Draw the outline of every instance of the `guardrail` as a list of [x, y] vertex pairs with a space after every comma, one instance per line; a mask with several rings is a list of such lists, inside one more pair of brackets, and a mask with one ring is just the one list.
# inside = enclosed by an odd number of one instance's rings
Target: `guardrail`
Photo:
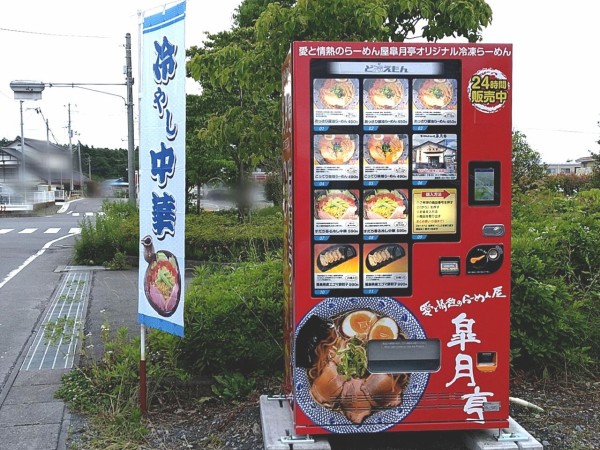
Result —
[[26, 192], [24, 201], [22, 194], [3, 194], [0, 197], [0, 213], [5, 212], [15, 212], [32, 211], [37, 205], [55, 203], [58, 197], [62, 197], [64, 200], [64, 191], [52, 191], [43, 190], [39, 191], [34, 191]]

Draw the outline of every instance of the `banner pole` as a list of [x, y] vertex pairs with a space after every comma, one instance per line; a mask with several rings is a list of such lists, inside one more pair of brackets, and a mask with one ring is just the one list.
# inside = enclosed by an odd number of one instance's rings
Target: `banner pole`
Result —
[[147, 395], [146, 372], [146, 361], [145, 340], [145, 336], [146, 332], [145, 327], [142, 323], [140, 329], [141, 347], [139, 372], [140, 370], [140, 383], [139, 387], [140, 407], [141, 413], [144, 418], [147, 414]]

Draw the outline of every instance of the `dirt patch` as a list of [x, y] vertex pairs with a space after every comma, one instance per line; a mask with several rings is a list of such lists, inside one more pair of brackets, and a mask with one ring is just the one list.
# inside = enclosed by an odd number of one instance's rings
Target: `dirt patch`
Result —
[[[148, 416], [147, 425], [150, 431], [141, 449], [154, 449], [261, 450], [263, 445], [260, 421], [259, 398], [261, 394], [257, 393], [242, 402], [222, 402], [206, 396], [178, 396], [178, 401], [154, 405]], [[541, 412], [512, 403], [509, 414], [547, 449], [567, 449], [571, 450], [600, 449], [600, 380], [568, 380], [559, 381], [539, 380], [519, 373], [511, 381], [511, 396], [523, 399], [543, 408]], [[418, 433], [382, 433], [375, 435], [331, 436], [330, 441], [333, 450], [465, 450], [460, 432], [422, 432]], [[261, 388], [260, 393], [276, 394], [272, 388]]]

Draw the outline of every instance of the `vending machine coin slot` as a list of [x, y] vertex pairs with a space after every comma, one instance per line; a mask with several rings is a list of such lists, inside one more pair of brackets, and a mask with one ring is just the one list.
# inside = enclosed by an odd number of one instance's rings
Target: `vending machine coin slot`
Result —
[[505, 226], [502, 224], [485, 224], [482, 229], [482, 233], [484, 237], [500, 237], [504, 236], [505, 232]]

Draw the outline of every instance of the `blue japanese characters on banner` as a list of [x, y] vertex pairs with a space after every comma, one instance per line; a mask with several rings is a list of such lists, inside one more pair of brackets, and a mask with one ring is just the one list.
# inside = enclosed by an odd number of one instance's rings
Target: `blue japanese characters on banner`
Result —
[[185, 201], [185, 63], [184, 23], [186, 3], [182, 2], [164, 11], [144, 18], [142, 48], [140, 119], [140, 178], [139, 195], [140, 217], [140, 254], [138, 319], [139, 323], [174, 334], [183, 336], [183, 317], [184, 289], [182, 278], [184, 271]]

